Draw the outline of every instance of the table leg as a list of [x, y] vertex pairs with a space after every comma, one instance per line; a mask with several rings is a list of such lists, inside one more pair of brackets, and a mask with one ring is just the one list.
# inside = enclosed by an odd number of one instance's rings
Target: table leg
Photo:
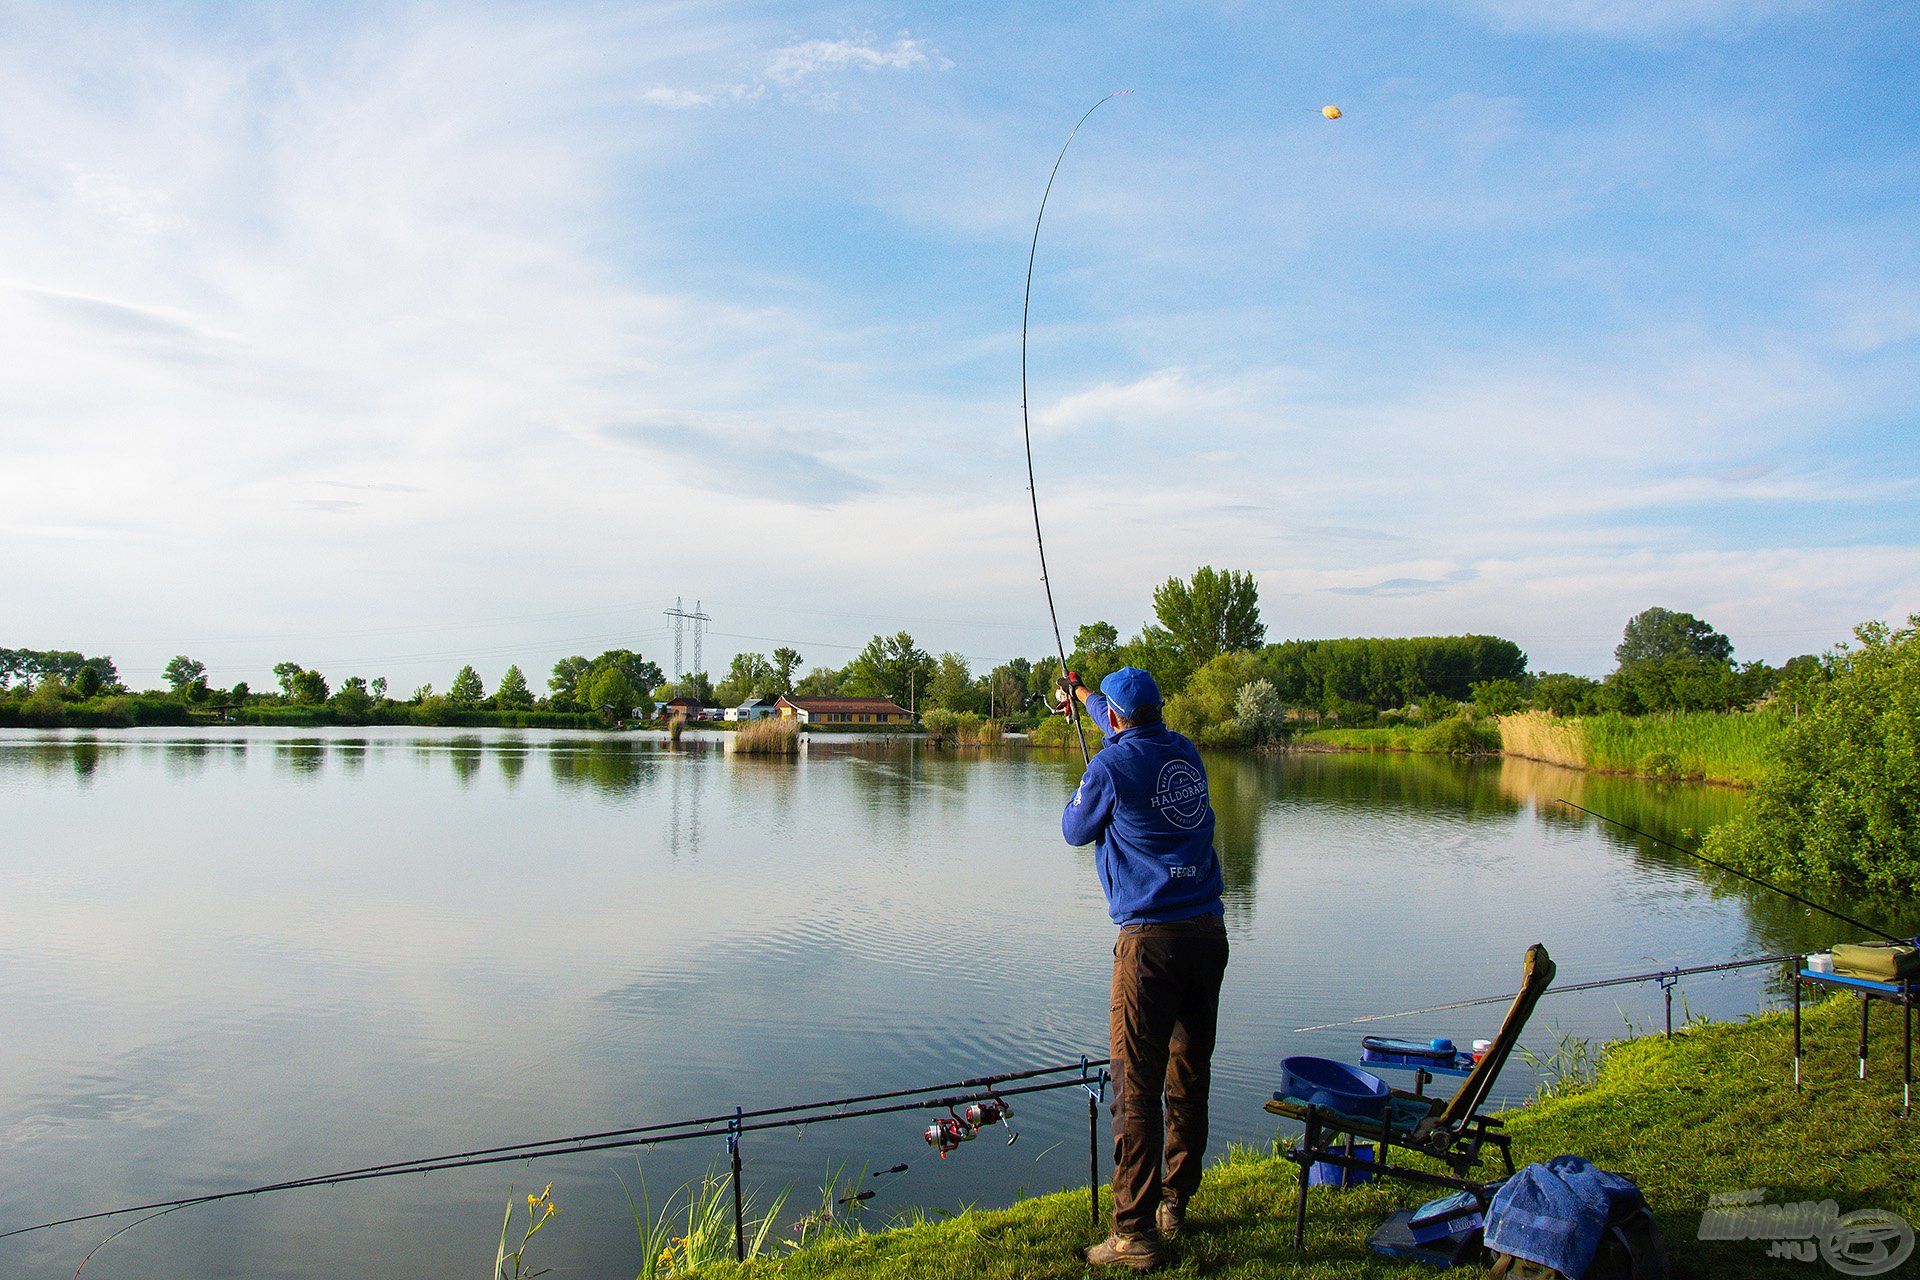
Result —
[[1794, 964], [1792, 1007], [1793, 1015], [1793, 1063], [1795, 1092], [1800, 1093], [1802, 1082], [1802, 981], [1800, 977], [1800, 959], [1796, 956]]
[[1869, 1019], [1871, 1003], [1871, 998], [1863, 993], [1861, 997], [1861, 1027], [1858, 1054], [1858, 1078], [1865, 1081], [1868, 1049]]
[[1903, 1025], [1903, 1100], [1902, 1117], [1910, 1116], [1913, 1073], [1912, 1058], [1913, 1025], [1913, 991], [1911, 985], [1903, 986], [1902, 997]]

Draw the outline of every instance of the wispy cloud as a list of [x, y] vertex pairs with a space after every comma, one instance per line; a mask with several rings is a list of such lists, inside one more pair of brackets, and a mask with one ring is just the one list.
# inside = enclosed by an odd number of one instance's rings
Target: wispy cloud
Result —
[[876, 484], [834, 463], [816, 438], [808, 433], [750, 428], [722, 430], [692, 425], [617, 424], [607, 429], [608, 438], [640, 447], [691, 472], [700, 487], [731, 495], [811, 507], [835, 507], [875, 491]]
[[771, 51], [758, 75], [749, 80], [723, 83], [700, 89], [657, 85], [642, 92], [642, 101], [667, 109], [684, 110], [756, 102], [772, 91], [789, 100], [816, 106], [836, 106], [842, 98], [837, 84], [848, 72], [904, 71], [919, 68], [946, 70], [954, 64], [924, 41], [904, 34], [889, 43], [881, 43], [871, 36], [837, 39], [812, 39], [795, 41]]

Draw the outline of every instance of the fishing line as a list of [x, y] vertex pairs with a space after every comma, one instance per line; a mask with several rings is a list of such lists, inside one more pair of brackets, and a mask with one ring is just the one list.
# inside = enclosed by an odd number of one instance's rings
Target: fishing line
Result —
[[1910, 943], [1912, 939], [1898, 937], [1841, 912], [1712, 858], [1694, 849], [1689, 849], [1672, 841], [1652, 834], [1560, 797], [1555, 802], [1670, 849], [1674, 850], [1768, 890], [1821, 912], [1886, 941], [1899, 945]]
[[[1028, 336], [1034, 268], [1040, 230], [1051, 191], [1067, 152], [1079, 130], [1096, 110], [1113, 99], [1131, 94], [1132, 89], [1110, 93], [1087, 110], [1067, 136], [1049, 176], [1035, 221], [1027, 267], [1023, 303], [1020, 368], [1022, 424], [1031, 507], [1047, 607], [1059, 657], [1062, 680], [1066, 678], [1068, 663], [1051, 588], [1038, 507], [1029, 412], [1028, 373]], [[1090, 764], [1090, 751], [1079, 713], [1079, 704], [1069, 688], [1067, 702], [1084, 762]]]

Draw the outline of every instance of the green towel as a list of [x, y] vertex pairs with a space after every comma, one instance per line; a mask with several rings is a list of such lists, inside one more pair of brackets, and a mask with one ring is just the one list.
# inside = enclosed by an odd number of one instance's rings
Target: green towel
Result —
[[1835, 972], [1840, 975], [1886, 982], [1893, 982], [1920, 976], [1920, 950], [1912, 945], [1878, 941], [1850, 944], [1836, 944], [1832, 949]]

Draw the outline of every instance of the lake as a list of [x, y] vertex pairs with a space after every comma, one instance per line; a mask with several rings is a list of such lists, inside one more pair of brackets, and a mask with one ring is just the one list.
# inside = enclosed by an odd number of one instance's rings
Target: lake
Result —
[[[1111, 936], [1089, 852], [1063, 846], [1057, 817], [1079, 774], [1078, 758], [1014, 748], [945, 754], [900, 741], [814, 740], [798, 760], [729, 756], [714, 738], [527, 732], [231, 730], [0, 735], [0, 1018], [0, 1229], [79, 1212], [432, 1153], [895, 1087], [1104, 1055]], [[1549, 804], [1562, 795], [1669, 837], [1706, 828], [1742, 803], [1738, 792], [1591, 778], [1532, 764], [1368, 755], [1219, 756], [1209, 757], [1232, 945], [1214, 1087], [1215, 1148], [1274, 1135], [1260, 1105], [1290, 1051], [1353, 1058], [1361, 1030], [1473, 1039], [1498, 1025], [1499, 1006], [1307, 1034], [1299, 1026], [1513, 990], [1526, 944], [1546, 942], [1567, 982], [1792, 949], [1835, 937], [1804, 911]], [[562, 1212], [540, 1239], [542, 1261], [593, 1280], [632, 1276], [639, 1254], [620, 1179], [659, 1198], [726, 1156], [721, 1141], [573, 1156], [198, 1206], [145, 1224], [101, 1250], [88, 1277], [484, 1277], [505, 1202], [551, 1180]], [[945, 1210], [1085, 1182], [1085, 1099], [1066, 1090], [1021, 1105], [1015, 1146], [989, 1135], [938, 1161], [915, 1114], [751, 1136], [743, 1146], [750, 1189], [817, 1188], [829, 1168], [911, 1164], [908, 1173], [873, 1183], [872, 1221], [913, 1205]], [[1526, 1042], [1544, 1054], [1561, 1034], [1605, 1038], [1661, 1020], [1652, 985], [1547, 999]], [[67, 1275], [119, 1220], [0, 1241], [0, 1274]], [[1685, 982], [1692, 1012], [1736, 1017], [1770, 998], [1770, 970]], [[1537, 1083], [1516, 1060], [1500, 1095], [1518, 1101]]]

